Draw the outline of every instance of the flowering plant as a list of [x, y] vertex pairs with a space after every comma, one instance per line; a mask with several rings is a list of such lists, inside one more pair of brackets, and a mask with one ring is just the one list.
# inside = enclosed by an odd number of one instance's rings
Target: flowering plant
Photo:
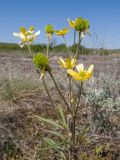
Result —
[[30, 46], [40, 33], [40, 30], [38, 30], [38, 31], [34, 33], [34, 26], [30, 26], [29, 30], [25, 30], [27, 29], [24, 27], [20, 27], [20, 32], [19, 33], [13, 32], [13, 35], [21, 39], [21, 43], [20, 41], [19, 45], [21, 48], [25, 46], [23, 45], [27, 45], [30, 53], [31, 54]]
[[[79, 143], [78, 139], [83, 137], [86, 131], [86, 127], [83, 132], [79, 132], [77, 129], [77, 120], [78, 112], [80, 109], [80, 102], [83, 95], [82, 90], [83, 92], [83, 86], [86, 80], [89, 80], [93, 75], [93, 73], [94, 65], [90, 65], [90, 66], [87, 70], [85, 69], [83, 64], [77, 64], [78, 60], [78, 56], [80, 44], [82, 39], [86, 34], [88, 32], [89, 26], [89, 21], [84, 19], [80, 17], [78, 17], [73, 21], [69, 19], [68, 20], [70, 27], [74, 29], [74, 43], [76, 43], [76, 33], [78, 33], [78, 46], [76, 50], [76, 54], [74, 55], [71, 51], [67, 45], [66, 39], [65, 37], [68, 32], [68, 28], [64, 28], [60, 30], [54, 30], [54, 29], [53, 25], [48, 24], [45, 28], [45, 30], [48, 40], [47, 52], [46, 55], [42, 53], [37, 53], [37, 54], [33, 56], [33, 62], [36, 69], [39, 70], [40, 77], [43, 82], [46, 92], [47, 93], [52, 106], [55, 110], [56, 112], [56, 108], [58, 109], [58, 113], [56, 113], [59, 117], [57, 121], [55, 121], [51, 119], [46, 119], [42, 117], [34, 115], [34, 117], [38, 119], [42, 122], [43, 122], [52, 126], [52, 130], [48, 130], [47, 132], [51, 135], [53, 135], [59, 138], [59, 143], [58, 143], [53, 139], [49, 136], [44, 138], [44, 139], [48, 146], [47, 149], [53, 150], [55, 155], [54, 154], [54, 159], [67, 160], [75, 160], [80, 159], [79, 147], [80, 143]], [[68, 93], [69, 91], [68, 97], [64, 96], [57, 83], [54, 75], [53, 74], [52, 68], [49, 61], [49, 47], [51, 39], [54, 33], [58, 36], [62, 36], [68, 52], [69, 53], [67, 58], [66, 59], [62, 58], [63, 57], [58, 58], [58, 62], [61, 68], [64, 68], [66, 71], [66, 75], [68, 79]], [[34, 27], [30, 27], [29, 31], [22, 27], [20, 30], [20, 33], [14, 33], [15, 36], [19, 37], [22, 41], [19, 46], [24, 46], [26, 43], [28, 46], [33, 43], [37, 36], [40, 32], [34, 33]], [[45, 78], [47, 77], [46, 72], [47, 72], [49, 76], [50, 76], [61, 99], [64, 103], [64, 107], [62, 106], [57, 107], [55, 105], [49, 90], [47, 86]], [[78, 86], [77, 90], [78, 94], [75, 94], [78, 96], [74, 98], [74, 94], [73, 88], [76, 82], [74, 81], [78, 81]], [[29, 49], [30, 53], [32, 52]]]

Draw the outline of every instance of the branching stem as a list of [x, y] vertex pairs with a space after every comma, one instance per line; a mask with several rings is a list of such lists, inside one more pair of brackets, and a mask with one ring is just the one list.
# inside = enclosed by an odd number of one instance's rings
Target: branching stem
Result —
[[57, 90], [59, 94], [63, 100], [67, 107], [68, 111], [72, 114], [72, 112], [70, 108], [68, 103], [63, 95], [58, 87], [58, 86], [54, 78], [54, 77], [50, 71], [49, 73], [50, 75]]

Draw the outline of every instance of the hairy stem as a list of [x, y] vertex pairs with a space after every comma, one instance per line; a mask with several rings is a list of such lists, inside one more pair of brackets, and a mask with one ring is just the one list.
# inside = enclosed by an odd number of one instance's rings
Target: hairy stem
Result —
[[78, 109], [81, 97], [82, 93], [81, 95], [82, 91], [83, 82], [81, 81], [78, 91], [78, 98], [77, 103], [75, 109], [75, 116], [77, 113]]
[[72, 96], [72, 88], [71, 83], [72, 81], [71, 76], [67, 75], [69, 76], [69, 107], [72, 108], [72, 102], [71, 104]]
[[79, 49], [80, 47], [81, 39], [80, 35], [81, 33], [79, 31], [78, 35], [79, 33], [78, 38], [78, 45], [76, 51], [75, 58], [78, 58]]
[[29, 50], [30, 55], [32, 55], [31, 49], [29, 44], [27, 46], [28, 48], [28, 52]]
[[74, 28], [74, 44], [73, 42], [74, 46], [76, 42], [76, 30]]
[[47, 52], [47, 57], [49, 57], [49, 53], [50, 43], [50, 39], [48, 39]]
[[66, 46], [68, 52], [70, 55], [70, 51], [67, 45], [67, 43], [65, 37], [66, 36], [63, 36], [64, 42]]
[[83, 82], [81, 82], [78, 92], [78, 99], [77, 104], [78, 105], [74, 106], [74, 114], [72, 115], [73, 119], [73, 125], [72, 138], [72, 147], [73, 159], [76, 160], [75, 148], [76, 144], [76, 117], [78, 109], [81, 96], [81, 94]]
[[75, 135], [76, 121], [76, 117], [77, 116], [73, 115], [73, 129], [72, 138], [72, 142], [73, 150], [72, 148], [73, 154], [73, 158], [75, 154], [75, 153], [76, 139]]
[[69, 105], [66, 100], [65, 98], [58, 87], [58, 86], [51, 72], [49, 72], [50, 75], [57, 90], [59, 94], [63, 100], [66, 105], [69, 112], [72, 113], [71, 109], [70, 109]]
[[55, 108], [55, 107], [50, 94], [46, 84], [44, 76], [42, 77], [44, 78], [42, 78], [45, 89], [50, 101], [53, 108]]

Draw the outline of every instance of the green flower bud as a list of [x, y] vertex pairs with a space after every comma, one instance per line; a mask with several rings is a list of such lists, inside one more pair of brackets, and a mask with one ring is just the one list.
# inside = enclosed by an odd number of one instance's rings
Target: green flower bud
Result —
[[33, 62], [36, 68], [39, 69], [43, 70], [48, 71], [50, 70], [49, 61], [47, 57], [42, 53], [37, 53], [33, 58]]
[[81, 18], [83, 17], [78, 17], [75, 21], [75, 30], [78, 31], [83, 32], [87, 30], [88, 30], [89, 26], [89, 21], [85, 19]]
[[45, 30], [47, 34], [49, 34], [53, 35], [54, 34], [54, 30], [53, 25], [48, 24], [48, 25], [45, 26]]

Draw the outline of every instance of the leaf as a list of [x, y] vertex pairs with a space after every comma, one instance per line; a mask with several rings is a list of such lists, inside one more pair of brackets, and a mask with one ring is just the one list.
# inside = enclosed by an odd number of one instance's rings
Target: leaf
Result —
[[82, 140], [80, 139], [84, 138], [85, 134], [89, 131], [89, 125], [85, 125], [87, 126], [82, 130], [82, 132], [77, 135], [77, 139]]
[[58, 133], [53, 131], [45, 130], [43, 131], [57, 136], [64, 140], [66, 140], [65, 137]]
[[60, 152], [60, 157], [62, 160], [66, 160], [65, 154], [62, 152]]
[[46, 119], [36, 115], [33, 115], [40, 120], [45, 122], [57, 128], [64, 129], [63, 127], [56, 122], [54, 122], [54, 121], [50, 119]]
[[56, 149], [60, 149], [60, 144], [57, 143], [50, 138], [46, 138], [48, 137], [44, 138], [44, 141], [47, 142], [47, 143], [49, 147], [49, 149], [52, 148]]
[[67, 124], [64, 113], [62, 107], [59, 107], [59, 111], [63, 124], [65, 128], [67, 128]]

